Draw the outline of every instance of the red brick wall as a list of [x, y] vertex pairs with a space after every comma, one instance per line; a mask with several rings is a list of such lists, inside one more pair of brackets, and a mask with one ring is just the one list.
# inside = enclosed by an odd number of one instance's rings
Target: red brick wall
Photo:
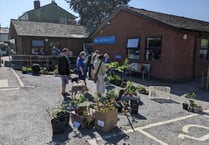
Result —
[[[158, 22], [152, 20], [145, 17], [135, 15], [124, 11], [120, 11], [116, 16], [111, 19], [110, 24], [107, 24], [102, 28], [98, 32], [94, 37], [99, 36], [110, 36], [112, 35], [116, 36], [116, 44], [112, 45], [93, 45], [93, 49], [98, 49], [103, 53], [107, 52], [111, 57], [112, 61], [115, 61], [114, 56], [116, 54], [121, 54], [125, 59], [126, 55], [126, 44], [129, 37], [140, 37], [140, 58], [139, 63], [147, 63], [151, 64], [151, 76], [162, 79], [174, 80], [187, 79], [192, 78], [193, 74], [193, 54], [195, 46], [195, 36], [198, 34], [187, 31], [179, 30]], [[145, 61], [145, 41], [148, 36], [154, 37], [157, 36], [162, 36], [161, 61]], [[186, 40], [182, 38], [184, 34], [187, 34], [187, 38]]]

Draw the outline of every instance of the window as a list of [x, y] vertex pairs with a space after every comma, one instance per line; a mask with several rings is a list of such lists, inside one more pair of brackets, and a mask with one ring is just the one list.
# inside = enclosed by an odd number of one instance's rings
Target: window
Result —
[[60, 55], [61, 50], [60, 45], [60, 41], [50, 41], [49, 46], [50, 44], [50, 48], [51, 54], [52, 56], [56, 56]]
[[208, 60], [208, 56], [209, 46], [209, 39], [201, 39], [201, 43], [200, 52], [200, 59], [207, 60]]
[[42, 40], [32, 40], [32, 54], [35, 55], [44, 54], [45, 53], [44, 50], [44, 41]]
[[146, 40], [146, 47], [145, 60], [147, 61], [156, 60], [160, 60], [161, 56], [161, 48], [162, 44], [161, 37], [147, 37]]
[[127, 46], [126, 44], [128, 57], [130, 59], [139, 59], [140, 52], [139, 48], [140, 44], [140, 39], [138, 38], [129, 38], [127, 42]]

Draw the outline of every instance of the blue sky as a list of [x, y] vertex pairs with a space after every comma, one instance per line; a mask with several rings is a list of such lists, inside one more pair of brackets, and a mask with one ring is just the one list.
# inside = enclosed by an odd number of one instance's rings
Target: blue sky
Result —
[[[131, 0], [129, 4], [131, 6], [137, 8], [143, 8], [143, 9], [155, 11], [170, 14], [201, 20], [209, 22], [209, 0]], [[33, 1], [35, 0], [4, 0], [0, 5], [0, 21], [1, 27], [9, 27], [10, 21], [10, 19], [17, 19], [19, 15], [20, 16], [25, 12], [29, 10], [33, 9]], [[70, 12], [72, 12], [69, 8], [68, 4], [63, 0], [55, 0], [58, 5], [64, 9]], [[41, 6], [51, 3], [51, 0], [40, 0], [41, 4]]]

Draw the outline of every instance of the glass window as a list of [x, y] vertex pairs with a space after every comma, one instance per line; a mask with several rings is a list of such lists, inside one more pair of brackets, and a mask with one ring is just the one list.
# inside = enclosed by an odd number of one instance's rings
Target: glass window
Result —
[[208, 56], [209, 46], [209, 39], [201, 39], [201, 43], [200, 52], [200, 59], [207, 60], [208, 60]]
[[127, 54], [129, 59], [139, 59], [140, 53], [139, 47], [140, 45], [140, 39], [138, 38], [129, 38], [127, 41], [127, 46], [126, 44], [127, 50]]
[[162, 42], [161, 37], [147, 37], [146, 40], [146, 44], [145, 59], [147, 61], [156, 60], [160, 60], [161, 56], [161, 48]]
[[50, 41], [50, 45], [51, 55], [54, 56], [59, 56], [61, 51], [60, 45], [60, 41]]
[[45, 54], [44, 45], [44, 41], [42, 40], [32, 40], [32, 54], [35, 55], [44, 55]]

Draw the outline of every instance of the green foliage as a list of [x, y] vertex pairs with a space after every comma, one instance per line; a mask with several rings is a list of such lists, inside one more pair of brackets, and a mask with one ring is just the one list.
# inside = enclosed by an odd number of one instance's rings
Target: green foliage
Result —
[[187, 93], [183, 94], [182, 97], [187, 98], [193, 99], [197, 96], [196, 95], [193, 91], [191, 94]]
[[118, 7], [127, 5], [130, 0], [91, 0], [64, 0], [68, 3], [69, 3], [71, 9], [75, 12], [79, 14], [80, 18], [80, 24], [83, 25], [84, 25], [92, 30], [96, 28], [106, 19], [115, 11]]
[[65, 117], [66, 112], [67, 113], [65, 109], [61, 107], [57, 108], [52, 109], [51, 114], [53, 120], [57, 122], [60, 122], [63, 117]]

